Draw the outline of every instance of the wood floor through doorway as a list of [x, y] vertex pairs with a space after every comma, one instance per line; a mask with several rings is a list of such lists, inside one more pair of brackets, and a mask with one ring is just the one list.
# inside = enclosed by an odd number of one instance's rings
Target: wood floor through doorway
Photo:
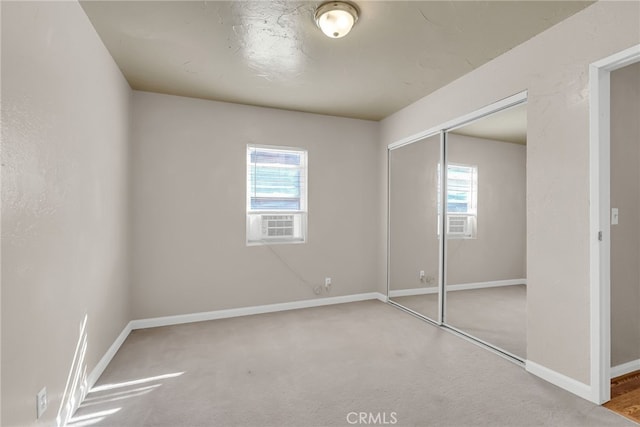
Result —
[[640, 370], [612, 379], [611, 382], [611, 400], [604, 404], [605, 407], [634, 421], [640, 424]]

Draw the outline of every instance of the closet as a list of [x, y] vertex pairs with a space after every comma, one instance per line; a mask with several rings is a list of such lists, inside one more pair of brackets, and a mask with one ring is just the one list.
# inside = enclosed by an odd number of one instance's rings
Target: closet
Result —
[[518, 94], [471, 114], [425, 132], [421, 135], [390, 145], [388, 152], [388, 299], [391, 304], [436, 325], [441, 326], [496, 351], [513, 360], [522, 362], [526, 357], [526, 94]]

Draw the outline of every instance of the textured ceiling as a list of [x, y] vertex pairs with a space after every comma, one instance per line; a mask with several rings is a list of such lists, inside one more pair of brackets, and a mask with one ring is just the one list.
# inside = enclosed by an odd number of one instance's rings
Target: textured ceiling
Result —
[[134, 89], [207, 99], [373, 120], [382, 119], [472, 70], [591, 4], [583, 1], [359, 1], [360, 19], [350, 34], [341, 39], [329, 39], [314, 25], [313, 14], [319, 2], [279, 1], [81, 1], [82, 6], [111, 54]]
[[452, 131], [452, 133], [480, 138], [526, 145], [527, 135], [527, 105], [524, 103], [489, 115], [456, 129]]

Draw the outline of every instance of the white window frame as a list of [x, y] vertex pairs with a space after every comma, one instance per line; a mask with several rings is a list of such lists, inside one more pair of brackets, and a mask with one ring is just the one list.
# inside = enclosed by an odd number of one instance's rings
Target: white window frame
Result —
[[[247, 246], [271, 244], [296, 243], [305, 243], [307, 239], [307, 199], [308, 177], [308, 153], [305, 149], [293, 147], [247, 144], [246, 157], [246, 242]], [[294, 168], [300, 170], [299, 197], [299, 209], [253, 209], [251, 203], [252, 197], [255, 193], [253, 187], [255, 183], [252, 179], [251, 168], [256, 165], [251, 161], [251, 153], [256, 150], [264, 151], [294, 153], [300, 156], [300, 165], [281, 165], [282, 168]]]
[[[447, 224], [446, 231], [448, 239], [477, 239], [477, 215], [478, 183], [478, 169], [476, 165], [471, 165], [456, 163], [448, 163], [446, 178], [448, 184], [450, 179], [449, 174], [449, 168], [453, 167], [470, 168], [472, 173], [471, 182], [471, 187], [469, 190], [469, 206], [466, 212], [447, 212]], [[464, 220], [464, 229], [461, 231], [452, 231], [452, 226], [455, 221], [460, 221]], [[440, 194], [442, 186], [440, 181], [441, 177], [440, 170], [440, 164], [438, 164], [438, 201], [441, 200]], [[437, 233], [439, 238], [441, 227], [441, 217], [438, 213], [437, 226]], [[448, 197], [446, 197], [446, 202], [448, 206]], [[449, 190], [449, 185], [447, 185], [447, 193]], [[438, 208], [438, 212], [442, 211]]]

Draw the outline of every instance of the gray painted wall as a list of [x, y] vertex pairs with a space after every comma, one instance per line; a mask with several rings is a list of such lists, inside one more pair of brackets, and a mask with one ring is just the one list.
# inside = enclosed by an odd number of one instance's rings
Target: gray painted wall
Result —
[[[439, 274], [439, 239], [437, 235], [437, 206], [438, 164], [440, 160], [440, 136], [436, 135], [418, 142], [395, 149], [390, 152], [390, 192], [390, 249], [389, 278], [390, 290], [401, 290], [425, 287], [437, 287]], [[422, 269], [425, 273], [425, 280], [421, 282], [418, 274]]]
[[74, 2], [2, 2], [2, 393], [2, 426], [27, 426], [36, 424], [35, 394], [46, 385], [50, 406], [37, 425], [54, 425], [79, 337], [79, 325], [87, 315], [87, 351], [83, 366], [90, 372], [111, 345], [130, 319], [129, 301], [128, 183], [129, 152], [128, 144], [130, 88], [78, 4]]
[[[90, 372], [129, 319], [313, 298], [310, 287], [330, 274], [335, 280], [331, 296], [386, 289], [386, 145], [520, 91], [529, 89], [528, 208], [528, 359], [585, 383], [589, 382], [588, 197], [588, 64], [640, 42], [639, 4], [635, 2], [599, 2], [379, 124], [142, 93], [135, 93], [134, 172], [130, 177], [128, 145], [130, 90], [77, 3], [2, 2], [2, 314], [2, 425], [34, 425], [34, 394], [46, 384], [51, 405], [41, 424], [51, 424], [59, 406], [77, 340], [79, 323], [88, 314], [87, 368]], [[309, 244], [269, 248], [244, 246], [244, 185], [244, 148], [247, 142], [308, 147], [310, 155]], [[129, 256], [127, 206], [129, 182], [132, 187], [134, 284], [128, 287]], [[303, 276], [304, 282], [282, 263], [282, 259]]]
[[[447, 284], [461, 284], [526, 278], [526, 146], [509, 143], [449, 134], [448, 139], [449, 162], [476, 166], [478, 170], [478, 206], [477, 235], [475, 239], [449, 239], [447, 251]], [[440, 158], [440, 137], [439, 135], [390, 151], [391, 187], [390, 281], [392, 290], [410, 289], [437, 286], [439, 270], [439, 239], [437, 235], [437, 168]], [[435, 280], [421, 282], [418, 275], [421, 270], [425, 270], [425, 276]]]
[[613, 366], [640, 359], [640, 119], [640, 62], [615, 71], [611, 73], [611, 206], [619, 209], [619, 225], [611, 225], [611, 362]]
[[590, 384], [589, 176], [589, 136], [588, 67], [590, 63], [637, 44], [640, 40], [640, 2], [598, 2], [497, 58], [382, 121], [381, 151], [385, 152], [388, 144], [451, 120], [521, 91], [528, 90], [527, 189], [527, 359], [585, 384]]
[[[135, 91], [133, 98], [133, 177], [133, 277], [132, 298], [134, 319], [362, 293], [374, 291], [377, 275], [379, 204], [378, 180], [379, 174], [378, 123], [177, 97]], [[246, 147], [247, 143], [300, 147], [308, 150], [309, 177], [308, 204], [308, 243], [249, 247], [245, 243], [246, 205]], [[323, 283], [326, 275], [334, 280], [331, 292], [316, 296], [312, 288]]]
[[526, 146], [522, 145], [450, 134], [448, 138], [448, 162], [478, 166], [478, 201], [477, 234], [476, 239], [450, 239], [447, 243], [447, 284], [455, 284], [526, 278]]

